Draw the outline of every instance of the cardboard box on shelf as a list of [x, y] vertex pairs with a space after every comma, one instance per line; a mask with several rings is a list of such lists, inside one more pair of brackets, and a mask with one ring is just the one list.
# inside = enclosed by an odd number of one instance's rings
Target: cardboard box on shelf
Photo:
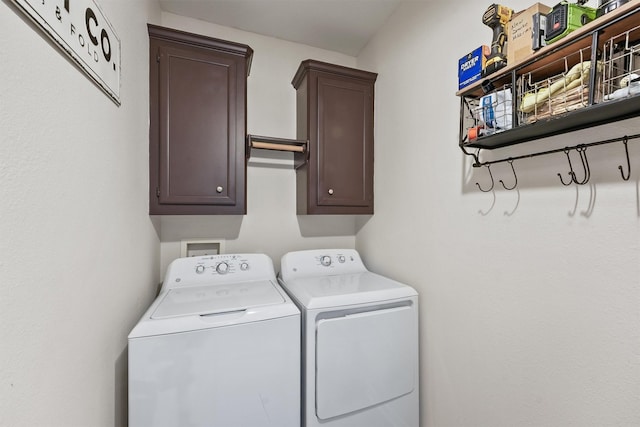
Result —
[[[550, 12], [552, 8], [540, 3], [537, 3], [532, 6], [515, 14], [507, 25], [507, 65], [512, 65], [517, 63], [534, 53], [534, 45], [533, 34], [539, 34], [540, 27], [535, 33], [533, 30], [533, 21], [534, 15], [539, 14], [544, 16]], [[537, 19], [539, 22], [544, 20]]]
[[482, 45], [466, 55], [459, 59], [458, 77], [459, 79], [459, 90], [479, 80], [480, 80], [482, 71], [485, 67], [486, 62], [486, 58], [489, 52], [489, 47], [485, 45]]

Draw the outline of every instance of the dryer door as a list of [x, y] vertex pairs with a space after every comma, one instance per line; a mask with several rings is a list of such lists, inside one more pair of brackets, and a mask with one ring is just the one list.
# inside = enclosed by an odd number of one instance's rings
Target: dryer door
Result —
[[417, 319], [412, 305], [349, 314], [344, 316], [319, 320], [316, 325], [316, 415], [322, 420], [361, 410], [412, 392], [417, 378], [416, 366], [417, 358]]

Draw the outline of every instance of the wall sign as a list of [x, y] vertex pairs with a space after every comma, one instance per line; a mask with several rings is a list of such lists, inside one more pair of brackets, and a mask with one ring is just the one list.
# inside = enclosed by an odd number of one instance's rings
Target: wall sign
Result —
[[13, 0], [23, 11], [83, 69], [116, 104], [120, 106], [120, 54], [121, 50], [120, 41], [108, 20], [94, 0]]

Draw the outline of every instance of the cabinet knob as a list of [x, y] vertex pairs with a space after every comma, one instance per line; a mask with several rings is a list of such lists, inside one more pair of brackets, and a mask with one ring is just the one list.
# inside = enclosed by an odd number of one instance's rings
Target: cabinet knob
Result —
[[329, 196], [330, 195], [333, 195], [334, 194], [334, 190], [330, 188], [328, 191]]
[[222, 186], [218, 186], [216, 189], [217, 193], [222, 193], [223, 189], [223, 187]]

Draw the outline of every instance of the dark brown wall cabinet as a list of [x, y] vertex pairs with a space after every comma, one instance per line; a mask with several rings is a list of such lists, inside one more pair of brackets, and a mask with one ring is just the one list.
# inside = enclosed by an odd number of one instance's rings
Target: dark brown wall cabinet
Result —
[[297, 92], [297, 139], [309, 140], [308, 161], [296, 170], [297, 182], [297, 214], [373, 214], [373, 178], [374, 150], [373, 141], [374, 119], [374, 85], [378, 74], [311, 60], [302, 61], [292, 83]]
[[249, 46], [156, 26], [148, 25], [150, 41], [150, 214], [246, 214], [246, 83], [253, 51]]

